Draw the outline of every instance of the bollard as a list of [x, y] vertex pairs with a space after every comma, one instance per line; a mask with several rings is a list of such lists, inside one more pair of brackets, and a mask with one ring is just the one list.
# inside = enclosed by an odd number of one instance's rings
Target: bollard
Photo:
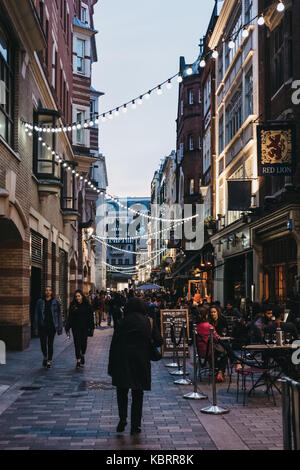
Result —
[[283, 444], [284, 450], [292, 450], [292, 441], [291, 430], [290, 415], [289, 406], [290, 408], [289, 399], [289, 385], [286, 379], [280, 379], [279, 381], [281, 382], [282, 388], [282, 406], [283, 440]]
[[[177, 361], [177, 365], [178, 369], [176, 371], [172, 372], [170, 372], [170, 375], [183, 376], [184, 373], [182, 369], [181, 368], [180, 364], [180, 360], [178, 352], [178, 348], [176, 344], [176, 337], [174, 341], [175, 354]], [[175, 329], [174, 331], [174, 338], [175, 336]]]
[[193, 327], [193, 358], [194, 378], [193, 383], [194, 387], [194, 391], [187, 394], [183, 396], [183, 398], [190, 399], [200, 400], [203, 399], [207, 399], [208, 397], [198, 392], [197, 373], [197, 348], [196, 339], [195, 324]]
[[214, 328], [210, 328], [210, 334], [211, 350], [212, 372], [212, 385], [213, 399], [213, 403], [211, 406], [204, 408], [200, 410], [202, 413], [208, 414], [212, 414], [217, 415], [229, 413], [229, 410], [218, 406], [217, 403], [216, 389], [215, 370], [214, 344]]
[[192, 383], [191, 380], [186, 378], [187, 374], [188, 374], [186, 370], [186, 326], [184, 326], [183, 329], [183, 378], [178, 380], [174, 382], [174, 384], [183, 385], [189, 385]]
[[[177, 361], [176, 363], [176, 359], [175, 346], [173, 342], [174, 349], [173, 352], [173, 361], [171, 363], [165, 364], [166, 367], [171, 368], [177, 368], [178, 366]], [[172, 323], [170, 324], [174, 326], [174, 323]]]

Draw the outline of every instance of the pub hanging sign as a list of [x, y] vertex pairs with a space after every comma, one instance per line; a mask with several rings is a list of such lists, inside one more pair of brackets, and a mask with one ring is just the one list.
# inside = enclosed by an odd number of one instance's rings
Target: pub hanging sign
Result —
[[273, 176], [284, 175], [288, 176], [293, 174], [295, 161], [295, 127], [291, 124], [275, 124], [277, 125], [262, 126], [258, 126], [257, 131], [258, 155], [258, 176]]

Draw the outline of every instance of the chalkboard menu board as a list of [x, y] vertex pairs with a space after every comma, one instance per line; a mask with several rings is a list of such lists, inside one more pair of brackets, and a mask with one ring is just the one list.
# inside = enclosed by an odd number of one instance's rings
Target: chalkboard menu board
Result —
[[[173, 354], [174, 350], [173, 344], [171, 338], [171, 323], [174, 323], [174, 327], [176, 340], [178, 342], [180, 336], [180, 332], [183, 325], [187, 326], [187, 333], [189, 338], [189, 324], [188, 309], [179, 309], [177, 310], [160, 310], [161, 322], [161, 333], [163, 340], [162, 351], [162, 355], [169, 354]], [[183, 354], [183, 338], [178, 346], [178, 352]], [[189, 348], [186, 340], [186, 347], [187, 355], [189, 355]]]

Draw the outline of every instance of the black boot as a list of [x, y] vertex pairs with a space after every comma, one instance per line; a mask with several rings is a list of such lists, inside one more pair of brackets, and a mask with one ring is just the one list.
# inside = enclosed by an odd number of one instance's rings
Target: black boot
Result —
[[127, 424], [126, 418], [125, 420], [120, 420], [116, 430], [118, 433], [121, 432], [123, 432], [124, 431]]

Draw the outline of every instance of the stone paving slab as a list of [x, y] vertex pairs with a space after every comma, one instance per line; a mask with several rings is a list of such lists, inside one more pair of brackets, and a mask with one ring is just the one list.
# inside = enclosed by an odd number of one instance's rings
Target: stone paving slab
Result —
[[[183, 394], [192, 390], [192, 386], [179, 386], [174, 384], [174, 379], [164, 365], [165, 360], [152, 364], [152, 392], [145, 392], [143, 415], [142, 433], [138, 436], [129, 436], [130, 421], [123, 435], [118, 435], [115, 430], [118, 420], [116, 393], [115, 387], [83, 390], [83, 382], [101, 382], [101, 384], [112, 384], [107, 374], [108, 353], [113, 329], [103, 328], [95, 331], [94, 337], [89, 338], [85, 367], [79, 371], [75, 370], [74, 346], [63, 337], [56, 337], [53, 366], [51, 370], [42, 369], [39, 340], [33, 340], [29, 352], [8, 353], [7, 365], [0, 368], [0, 384], [8, 383], [9, 387], [1, 394], [0, 409], [0, 450], [17, 449], [59, 449], [132, 450], [136, 449], [165, 450], [268, 449], [281, 449], [281, 408], [272, 406], [258, 392], [246, 407], [235, 403], [235, 384], [233, 382], [230, 393], [226, 393], [227, 384], [218, 385], [218, 395], [221, 405], [230, 407], [230, 413], [221, 417], [204, 415], [200, 411], [202, 407], [210, 405], [208, 400], [196, 401], [183, 399]], [[206, 378], [202, 379], [200, 390], [211, 398], [211, 389]], [[23, 385], [41, 387], [31, 391], [19, 391]]]

